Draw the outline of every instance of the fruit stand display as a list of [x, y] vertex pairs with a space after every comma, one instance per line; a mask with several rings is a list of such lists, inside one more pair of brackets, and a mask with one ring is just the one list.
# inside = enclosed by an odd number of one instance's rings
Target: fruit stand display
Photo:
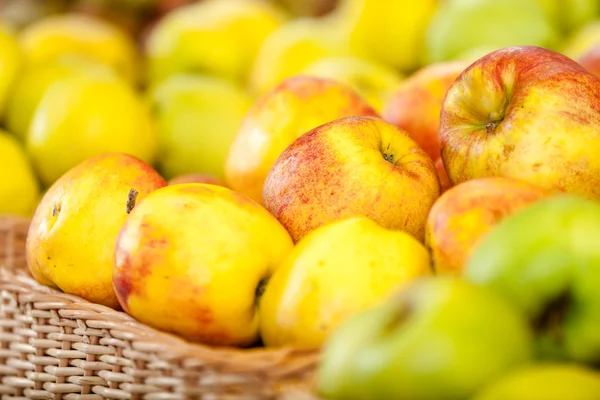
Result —
[[0, 395], [2, 399], [223, 399], [600, 400], [600, 68], [600, 3], [596, 0], [424, 0], [420, 1], [336, 0], [54, 0], [46, 2], [0, 1]]

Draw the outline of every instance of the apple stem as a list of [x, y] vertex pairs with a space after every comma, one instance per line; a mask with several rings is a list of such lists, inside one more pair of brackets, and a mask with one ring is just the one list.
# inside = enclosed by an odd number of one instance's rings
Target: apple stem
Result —
[[139, 193], [136, 189], [133, 188], [129, 190], [126, 206], [126, 213], [128, 214], [132, 211], [135, 206], [135, 204], [137, 197]]
[[496, 122], [489, 122], [486, 126], [486, 131], [489, 135], [490, 134], [494, 132], [497, 125]]

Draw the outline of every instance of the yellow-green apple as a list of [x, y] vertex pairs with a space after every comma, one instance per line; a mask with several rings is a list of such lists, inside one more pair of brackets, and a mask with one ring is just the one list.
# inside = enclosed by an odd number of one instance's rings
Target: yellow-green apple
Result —
[[474, 178], [497, 176], [517, 178], [554, 192], [569, 192], [600, 199], [600, 158], [596, 156], [600, 148], [600, 79], [587, 71], [575, 61], [557, 52], [534, 46], [514, 46], [493, 52], [476, 61], [462, 73], [448, 91], [441, 112], [440, 137], [442, 158], [451, 182], [455, 184]]
[[308, 76], [296, 76], [286, 80], [257, 100], [247, 114], [228, 152], [225, 168], [227, 186], [246, 195], [258, 202], [262, 201], [263, 184], [269, 171], [280, 154], [297, 138], [311, 129], [339, 118], [351, 116], [378, 116], [377, 112], [357, 93], [348, 85], [332, 80]]
[[211, 174], [197, 173], [190, 173], [188, 174], [184, 174], [178, 175], [167, 181], [168, 185], [172, 185], [188, 183], [201, 183], [212, 184], [222, 186], [226, 186], [224, 182], [219, 178]]
[[208, 173], [224, 180], [224, 170], [227, 154], [242, 121], [252, 104], [252, 98], [241, 88], [230, 81], [215, 77], [186, 74], [174, 74], [150, 88], [148, 96], [156, 125], [158, 141], [158, 169], [165, 178], [169, 179], [177, 175], [189, 173]]
[[558, 44], [560, 36], [556, 27], [552, 24], [538, 0], [446, 0], [441, 2], [428, 26], [426, 36], [426, 47], [428, 63], [432, 63], [450, 60], [470, 50], [485, 47], [495, 50], [509, 46], [526, 45], [533, 45], [548, 48], [555, 48]]
[[268, 36], [261, 45], [251, 68], [248, 85], [254, 94], [260, 95], [269, 91], [288, 78], [301, 74], [304, 68], [314, 61], [329, 56], [346, 56], [351, 54], [345, 37], [325, 18], [310, 18], [306, 17], [291, 20], [282, 25]]
[[28, 64], [43, 64], [65, 54], [80, 54], [103, 63], [111, 67], [122, 77], [132, 82], [138, 79], [139, 62], [136, 45], [131, 37], [117, 26], [103, 19], [77, 12], [70, 12], [47, 16], [28, 25], [19, 35], [19, 41], [24, 53], [25, 59]]
[[12, 95], [12, 90], [18, 75], [22, 60], [22, 56], [14, 33], [6, 26], [0, 23], [0, 117], [3, 115], [6, 104]]
[[501, 220], [546, 196], [546, 191], [527, 182], [511, 178], [497, 177], [489, 177], [469, 180], [453, 187], [440, 196], [431, 209], [427, 219], [425, 243], [432, 255], [435, 271], [439, 274], [460, 274], [469, 256], [481, 238]]
[[436, 164], [443, 192], [449, 187], [449, 183], [440, 154], [439, 133], [441, 108], [446, 92], [458, 76], [470, 64], [464, 61], [451, 61], [432, 64], [422, 68], [407, 78], [398, 89], [390, 96], [385, 105], [382, 114], [383, 119], [407, 131], [414, 140], [423, 148]]
[[541, 4], [549, 19], [558, 29], [562, 35], [567, 37], [582, 26], [600, 17], [600, 3], [596, 0], [536, 0]]
[[424, 237], [426, 219], [431, 207], [440, 194], [440, 185], [433, 162], [421, 147], [404, 131], [376, 117], [345, 117], [320, 126], [302, 135], [286, 148], [272, 167], [264, 184], [263, 204], [288, 230], [296, 242], [315, 228], [338, 219], [361, 215], [371, 218], [386, 228], [406, 231], [422, 241]]
[[443, 2], [439, 0], [422, 0], [413, 2], [403, 1], [357, 0], [341, 0], [336, 10], [331, 14], [329, 23], [337, 30], [349, 39], [352, 52], [367, 58], [371, 58], [407, 73], [413, 71], [422, 65], [424, 61], [424, 40], [425, 32], [435, 11]]
[[401, 85], [403, 77], [397, 71], [385, 64], [355, 56], [331, 56], [318, 59], [311, 63], [301, 71], [302, 74], [316, 76], [344, 82], [355, 89], [359, 93], [378, 111], [382, 110], [384, 104], [392, 93]]
[[271, 278], [259, 303], [260, 330], [263, 343], [267, 346], [287, 346], [309, 348], [317, 348], [348, 318], [385, 300], [413, 279], [432, 274], [429, 255], [424, 245], [406, 232], [386, 229], [370, 219], [360, 216], [334, 221], [314, 230], [300, 241]]
[[599, 77], [600, 77], [600, 41], [596, 46], [592, 47], [587, 51], [580, 55], [576, 60], [580, 64], [590, 72]]
[[389, 300], [351, 317], [329, 337], [324, 346], [316, 374], [316, 392], [325, 398], [333, 400], [385, 400], [389, 399], [456, 400], [469, 399], [483, 387], [497, 379], [505, 373], [529, 362], [532, 358], [531, 343], [532, 334], [523, 315], [493, 291], [456, 278], [435, 276], [419, 278], [408, 284]]
[[124, 310], [140, 321], [156, 328], [174, 333], [187, 339], [212, 345], [231, 346], [248, 346], [257, 342], [259, 335], [258, 299], [264, 288], [264, 284], [293, 248], [292, 240], [284, 228], [262, 206], [243, 195], [218, 185], [192, 183], [164, 187], [154, 192], [133, 209], [123, 226], [117, 240], [113, 280], [118, 299]]
[[60, 80], [74, 76], [84, 76], [117, 77], [116, 72], [107, 65], [79, 54], [70, 54], [61, 56], [42, 64], [29, 65], [24, 68], [18, 78], [7, 104], [5, 119], [7, 128], [21, 139], [25, 140], [32, 117], [41, 99], [48, 88]]
[[561, 52], [573, 59], [577, 59], [593, 47], [600, 45], [600, 20], [594, 20], [582, 26], [567, 38], [563, 44]]
[[538, 358], [566, 360], [594, 364], [600, 362], [600, 282], [600, 246], [596, 246], [600, 238], [600, 203], [580, 196], [565, 194], [558, 194], [539, 201], [500, 221], [480, 242], [474, 250], [463, 272], [464, 278], [482, 287], [490, 288], [500, 294], [527, 315], [536, 333], [536, 352]]
[[114, 152], [130, 154], [150, 164], [154, 161], [157, 148], [156, 134], [149, 111], [136, 91], [123, 80], [112, 77], [75, 75], [54, 83], [44, 93], [33, 115], [26, 138], [26, 148], [33, 164], [43, 183], [48, 186], [74, 166], [88, 158], [105, 153]]
[[180, 6], [165, 15], [153, 27], [145, 40], [145, 50], [147, 58], [147, 79], [151, 82], [158, 83], [170, 75], [177, 73], [193, 73], [216, 76], [244, 84], [249, 70], [258, 50], [265, 38], [287, 18], [279, 8], [268, 2], [257, 0], [208, 0]]
[[487, 385], [473, 397], [473, 400], [566, 400], [595, 400], [600, 398], [600, 372], [582, 365], [573, 363], [546, 363], [536, 362], [510, 371]]
[[27, 237], [26, 249], [27, 263], [34, 278], [40, 283], [106, 306], [120, 308], [112, 283], [113, 257], [118, 234], [129, 212], [151, 192], [166, 185], [164, 180], [151, 166], [136, 158], [122, 153], [109, 153], [87, 159], [65, 173], [46, 191], [33, 217]]

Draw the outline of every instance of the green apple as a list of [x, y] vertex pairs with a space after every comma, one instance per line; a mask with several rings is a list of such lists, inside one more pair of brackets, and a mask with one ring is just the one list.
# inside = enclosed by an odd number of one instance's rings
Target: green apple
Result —
[[382, 399], [439, 400], [466, 399], [509, 370], [531, 360], [531, 332], [523, 315], [491, 290], [474, 285], [462, 279], [438, 276], [417, 279], [400, 291], [394, 298], [350, 318], [333, 333], [325, 344], [316, 377], [317, 391], [326, 398], [350, 400], [359, 399], [377, 400]]
[[21, 54], [15, 37], [11, 30], [0, 23], [0, 116], [4, 111], [7, 101], [10, 97], [10, 93], [17, 77], [21, 61]]
[[541, 4], [552, 23], [558, 28], [563, 35], [568, 35], [575, 30], [595, 19], [600, 15], [600, 2], [597, 0], [536, 0]]
[[548, 19], [542, 7], [537, 0], [446, 0], [440, 4], [429, 25], [426, 34], [426, 45], [429, 63], [450, 60], [475, 48], [485, 47], [494, 50], [515, 45], [534, 45], [547, 48], [553, 48], [558, 44], [559, 35], [557, 30]]
[[585, 400], [600, 400], [600, 372], [575, 364], [543, 363], [535, 363], [512, 371], [486, 387], [475, 396], [473, 400]]
[[233, 83], [220, 78], [186, 74], [175, 74], [150, 89], [149, 98], [155, 119], [159, 144], [158, 167], [167, 180], [183, 173], [208, 173], [220, 179], [224, 178], [224, 168], [226, 156], [243, 119], [252, 104], [252, 98], [244, 91]]
[[8, 130], [24, 140], [32, 117], [45, 91], [54, 83], [74, 75], [93, 76], [117, 77], [116, 72], [109, 66], [87, 57], [75, 54], [69, 54], [52, 60], [46, 63], [27, 66], [17, 80], [7, 104], [5, 119]]
[[483, 287], [490, 288], [503, 296], [526, 314], [536, 331], [536, 349], [539, 357], [547, 359], [564, 359], [593, 363], [600, 362], [600, 263], [600, 203], [572, 195], [560, 194], [540, 201], [505, 219], [484, 237], [475, 249], [465, 268], [464, 275], [470, 281]]

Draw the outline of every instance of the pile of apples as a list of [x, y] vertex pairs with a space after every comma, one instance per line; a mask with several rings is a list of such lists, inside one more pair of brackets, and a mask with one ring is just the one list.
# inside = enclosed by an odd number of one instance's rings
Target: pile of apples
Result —
[[410, 1], [341, 0], [332, 12], [320, 17], [295, 16], [280, 3], [255, 0], [205, 0], [173, 8], [152, 24], [143, 38], [136, 38], [117, 25], [81, 11], [46, 16], [14, 31], [5, 23], [0, 32], [0, 136], [0, 212], [32, 217], [26, 247], [28, 268], [37, 282], [129, 314], [150, 326], [208, 346], [322, 348], [314, 391], [327, 399], [600, 400], [600, 88], [600, 4], [595, 0], [434, 0]]

